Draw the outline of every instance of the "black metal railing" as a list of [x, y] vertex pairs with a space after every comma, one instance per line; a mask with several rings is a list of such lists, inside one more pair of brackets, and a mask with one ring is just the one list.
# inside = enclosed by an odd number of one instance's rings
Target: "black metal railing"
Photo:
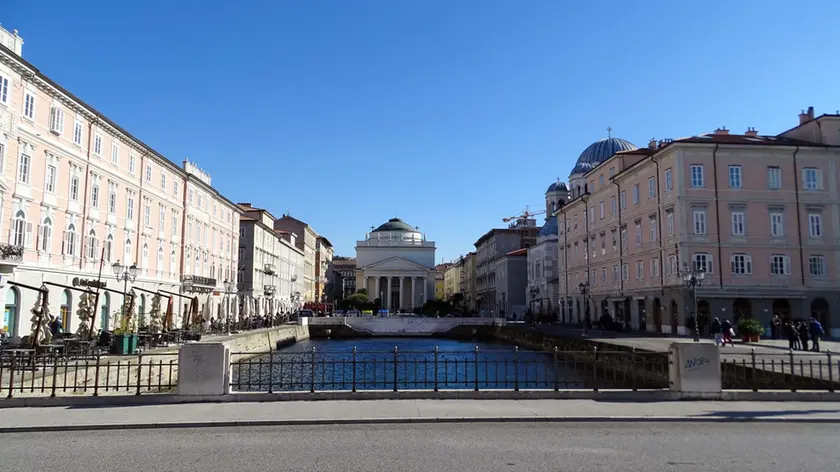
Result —
[[18, 262], [22, 260], [24, 250], [23, 246], [15, 245], [4, 243], [0, 243], [0, 260]]
[[274, 352], [252, 357], [253, 353], [233, 353], [231, 376], [231, 391], [264, 392], [296, 391], [425, 390], [491, 390], [630, 389], [660, 389], [668, 387], [668, 357], [659, 353], [580, 351], [493, 351], [475, 349], [471, 351], [402, 351], [395, 347], [393, 351], [365, 351], [337, 352], [312, 350], [308, 352]]
[[778, 353], [758, 352], [753, 348], [749, 354], [722, 354], [721, 361], [722, 382], [725, 389], [751, 390], [755, 391], [764, 390], [825, 390], [832, 392], [840, 388], [840, 366], [836, 355], [829, 351], [824, 352], [782, 351]]
[[74, 359], [23, 352], [11, 352], [5, 351], [0, 354], [0, 398], [12, 398], [18, 396], [50, 396], [79, 395], [130, 394], [137, 395], [153, 392], [165, 392], [173, 389], [177, 384], [177, 354], [159, 354], [147, 353], [130, 356], [104, 356], [98, 354], [90, 357]]

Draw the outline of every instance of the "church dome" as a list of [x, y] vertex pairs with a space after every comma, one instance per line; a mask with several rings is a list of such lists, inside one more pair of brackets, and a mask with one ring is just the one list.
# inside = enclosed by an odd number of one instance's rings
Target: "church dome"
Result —
[[572, 172], [572, 174], [588, 172], [593, 169], [618, 152], [623, 151], [634, 150], [638, 148], [628, 141], [618, 138], [609, 137], [596, 142], [587, 147], [580, 155]]
[[558, 235], [558, 231], [557, 216], [552, 216], [546, 219], [545, 223], [540, 230], [538, 236], [541, 237], [545, 237], [553, 235]]
[[417, 232], [417, 230], [400, 219], [398, 218], [392, 218], [371, 232], [413, 232], [411, 233]]
[[569, 190], [564, 182], [557, 181], [549, 186], [545, 193], [547, 193], [556, 192], [554, 191], [566, 192]]

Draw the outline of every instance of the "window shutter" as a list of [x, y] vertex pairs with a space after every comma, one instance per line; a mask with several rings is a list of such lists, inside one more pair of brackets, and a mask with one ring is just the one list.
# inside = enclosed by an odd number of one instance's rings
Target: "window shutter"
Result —
[[25, 244], [25, 247], [31, 247], [32, 239], [33, 224], [30, 222], [26, 222]]
[[35, 247], [37, 250], [41, 250], [41, 244], [44, 238], [42, 233], [44, 229], [44, 225], [39, 225], [37, 230], [36, 237]]
[[747, 274], [751, 274], [752, 272], [752, 261], [751, 256], [747, 256], [746, 259], [746, 272]]
[[62, 234], [62, 255], [67, 255], [68, 247], [69, 249], [68, 242], [68, 234], [65, 230]]
[[730, 269], [732, 274], [738, 273], [737, 272], [736, 261], [735, 256], [732, 256], [730, 260]]
[[823, 190], [823, 173], [821, 169], [817, 169], [816, 172], [817, 183], [817, 187], [819, 190]]

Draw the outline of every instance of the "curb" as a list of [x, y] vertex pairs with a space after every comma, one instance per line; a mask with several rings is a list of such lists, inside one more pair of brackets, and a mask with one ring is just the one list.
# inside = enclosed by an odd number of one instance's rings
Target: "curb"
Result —
[[209, 421], [158, 423], [54, 425], [45, 425], [0, 427], [0, 433], [62, 432], [75, 431], [109, 431], [135, 429], [179, 429], [202, 428], [258, 427], [340, 425], [388, 425], [411, 424], [453, 424], [476, 423], [599, 423], [612, 422], [635, 423], [745, 423], [774, 423], [835, 424], [840, 423], [840, 417], [820, 418], [729, 416], [593, 416], [586, 417], [564, 416], [520, 416], [514, 417], [412, 417], [321, 419], [257, 420], [233, 421]]

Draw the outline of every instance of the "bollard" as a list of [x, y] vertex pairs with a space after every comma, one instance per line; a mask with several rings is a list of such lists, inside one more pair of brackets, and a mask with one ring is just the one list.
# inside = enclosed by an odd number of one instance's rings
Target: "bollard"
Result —
[[756, 372], [757, 367], [756, 364], [756, 349], [752, 347], [751, 352], [752, 375], [753, 391], [758, 392], [758, 386]]

